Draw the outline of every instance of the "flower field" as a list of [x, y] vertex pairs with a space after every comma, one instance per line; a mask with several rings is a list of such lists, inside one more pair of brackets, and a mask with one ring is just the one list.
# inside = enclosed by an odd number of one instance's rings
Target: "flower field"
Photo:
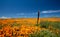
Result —
[[49, 20], [43, 21], [42, 20], [38, 23], [40, 24], [36, 24], [36, 21], [38, 20], [34, 19], [35, 20], [31, 19], [22, 19], [24, 20], [17, 19], [19, 20], [15, 19], [0, 19], [0, 37], [60, 37], [60, 22], [59, 21], [55, 21], [51, 22], [53, 21], [47, 21]]

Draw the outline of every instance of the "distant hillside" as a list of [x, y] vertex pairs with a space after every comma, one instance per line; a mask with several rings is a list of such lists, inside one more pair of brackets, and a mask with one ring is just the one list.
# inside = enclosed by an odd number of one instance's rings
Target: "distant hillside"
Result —
[[47, 21], [45, 20], [52, 21], [60, 21], [60, 18], [40, 18], [41, 21]]
[[[1, 22], [4, 23], [13, 23], [14, 22], [19, 23], [25, 25], [31, 25], [32, 23], [32, 25], [37, 23], [37, 18], [12, 18], [8, 19], [0, 19], [0, 24]], [[60, 18], [41, 18], [40, 17], [39, 22], [42, 21], [60, 21]]]

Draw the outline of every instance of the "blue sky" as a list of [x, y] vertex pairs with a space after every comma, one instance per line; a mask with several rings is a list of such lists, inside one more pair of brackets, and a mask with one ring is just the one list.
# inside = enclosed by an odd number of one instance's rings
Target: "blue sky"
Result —
[[31, 18], [29, 17], [37, 17], [37, 13], [39, 9], [40, 11], [40, 17], [47, 17], [56, 16], [60, 17], [60, 0], [0, 0], [0, 17], [4, 18], [8, 17], [8, 18], [12, 17], [10, 18], [16, 18], [27, 17]]

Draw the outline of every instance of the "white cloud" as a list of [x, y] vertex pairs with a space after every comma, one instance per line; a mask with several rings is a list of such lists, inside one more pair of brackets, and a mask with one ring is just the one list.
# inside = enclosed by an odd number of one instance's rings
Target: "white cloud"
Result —
[[1, 17], [0, 18], [4, 19], [9, 18], [11, 17], [7, 17], [3, 16]]
[[60, 10], [50, 10], [46, 11], [42, 11], [42, 13], [55, 13], [60, 12]]

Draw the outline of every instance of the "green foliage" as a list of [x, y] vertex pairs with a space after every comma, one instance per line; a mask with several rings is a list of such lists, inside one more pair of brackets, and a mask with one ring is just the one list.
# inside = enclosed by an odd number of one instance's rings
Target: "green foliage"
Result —
[[41, 27], [44, 28], [48, 28], [51, 22], [47, 21], [41, 21], [40, 24]]
[[[49, 26], [51, 26], [53, 31], [57, 30], [58, 28], [60, 31], [60, 22], [58, 21], [53, 21], [55, 22], [49, 21], [41, 21], [39, 25], [40, 25], [41, 28], [45, 28], [49, 29]], [[54, 33], [56, 32], [52, 33], [49, 31], [45, 32], [47, 31], [41, 31], [39, 35], [40, 35], [40, 37], [60, 37], [60, 32], [56, 33]], [[46, 32], [47, 35], [45, 35]], [[45, 36], [43, 36], [43, 35], [44, 35]], [[50, 35], [51, 35], [52, 36], [50, 36]]]
[[4, 26], [0, 25], [0, 29], [4, 28], [2, 27]]
[[56, 21], [57, 22], [51, 22], [50, 24], [53, 28], [58, 29], [60, 29], [60, 22]]
[[40, 26], [40, 24], [35, 24], [35, 26]]
[[40, 27], [45, 28], [49, 28], [47, 27], [51, 26], [55, 29], [60, 29], [60, 22], [56, 21], [55, 22], [45, 21], [41, 21], [40, 23]]
[[55, 33], [51, 32], [48, 30], [42, 30], [38, 32], [33, 33], [35, 34], [30, 34], [30, 36], [28, 37], [58, 37]]
[[22, 24], [17, 24], [15, 21], [12, 25], [11, 23], [11, 27], [18, 26], [18, 27]]

